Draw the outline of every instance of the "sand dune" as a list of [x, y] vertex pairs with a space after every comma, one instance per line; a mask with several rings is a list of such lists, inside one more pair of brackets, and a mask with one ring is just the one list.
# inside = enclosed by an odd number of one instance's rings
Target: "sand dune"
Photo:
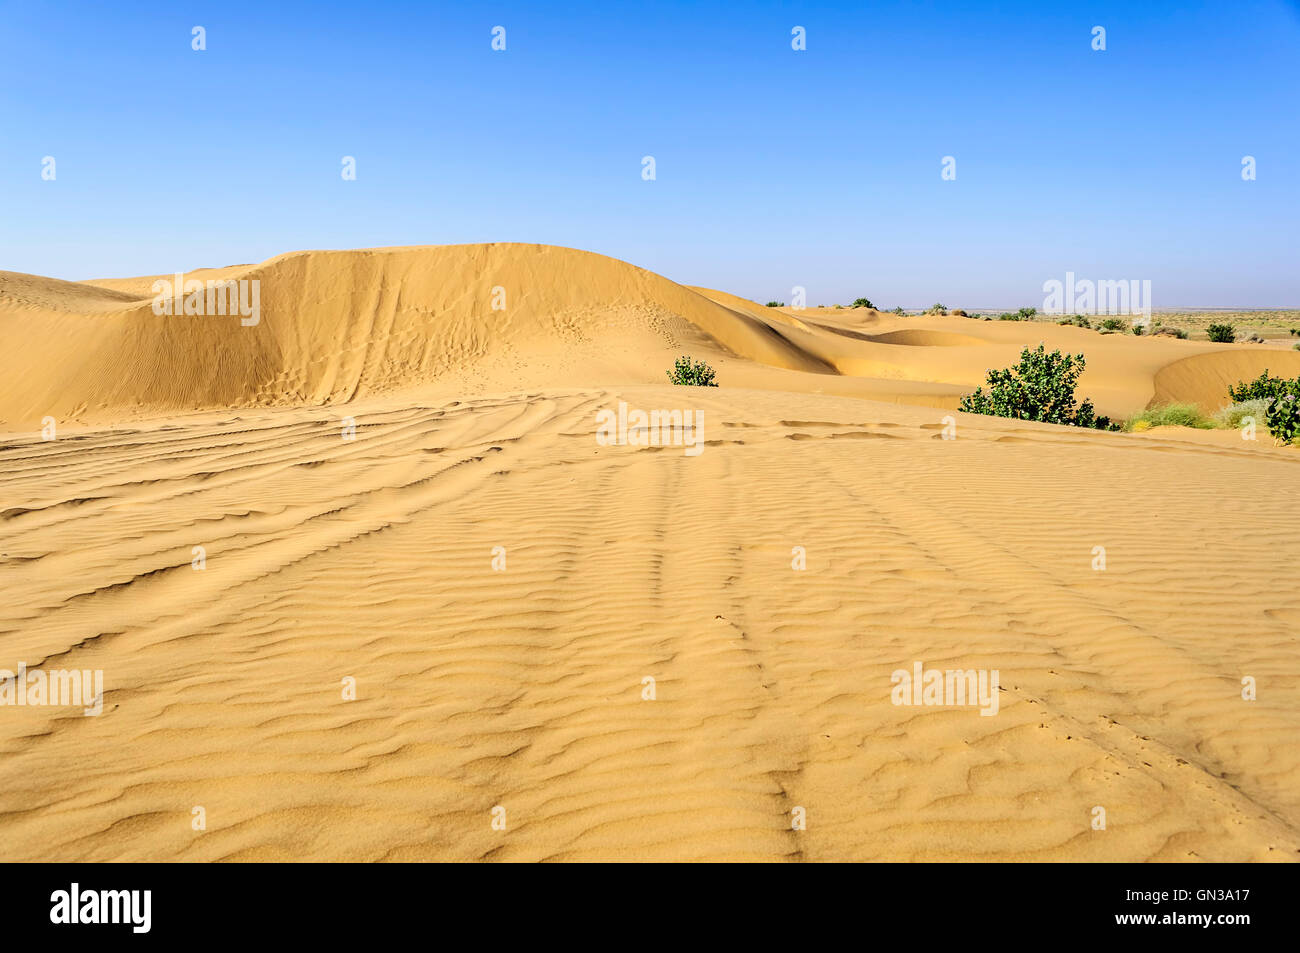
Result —
[[712, 362], [731, 386], [845, 395], [949, 408], [982, 381], [986, 368], [1011, 364], [1026, 342], [1085, 351], [1090, 364], [1082, 386], [1103, 413], [1123, 416], [1156, 399], [1204, 401], [1213, 410], [1221, 401], [1221, 377], [1174, 369], [1189, 358], [1209, 358], [1208, 367], [1300, 373], [1300, 354], [1277, 347], [1246, 349], [1168, 339], [1133, 339], [1044, 323], [986, 322], [959, 317], [897, 317], [868, 310], [770, 309], [726, 293], [685, 287], [626, 263], [591, 253], [547, 246], [496, 244], [287, 254], [257, 265], [194, 271], [186, 278], [259, 282], [260, 321], [244, 327], [236, 315], [176, 316], [153, 313], [153, 282], [168, 275], [81, 284], [0, 272], [0, 428], [16, 432], [37, 430], [46, 415], [71, 425], [137, 419], [169, 413], [254, 407], [334, 404], [401, 391], [471, 394], [522, 388], [659, 383], [676, 353], [689, 352]]
[[[1111, 434], [957, 414], [957, 440], [941, 440], [943, 408], [1037, 339], [1088, 354], [1087, 392], [1112, 414], [1168, 397], [1212, 401], [1222, 382], [1256, 368], [1300, 373], [1288, 351], [1097, 335], [1076, 328], [844, 311], [770, 309], [587, 253], [528, 245], [300, 253], [210, 274], [262, 281], [261, 323], [242, 328], [237, 317], [155, 317], [147, 278], [79, 283], [0, 275], [0, 326], [10, 338], [0, 357], [0, 539], [2, 667], [103, 669], [104, 714], [54, 707], [0, 708], [0, 855], [9, 860], [493, 859], [1300, 860], [1300, 621], [1294, 493], [1300, 454], [1226, 433]], [[914, 664], [1000, 670], [999, 711], [893, 705], [890, 673]], [[703, 451], [599, 444], [595, 415], [618, 405], [702, 411]], [[662, 373], [679, 352], [709, 359], [722, 388], [671, 388]], [[52, 442], [36, 433], [45, 414], [67, 424]], [[1258, 700], [1241, 699], [1243, 676], [1259, 681]], [[506, 288], [507, 309], [491, 310], [492, 287]], [[793, 809], [806, 810], [807, 830], [791, 829]]]

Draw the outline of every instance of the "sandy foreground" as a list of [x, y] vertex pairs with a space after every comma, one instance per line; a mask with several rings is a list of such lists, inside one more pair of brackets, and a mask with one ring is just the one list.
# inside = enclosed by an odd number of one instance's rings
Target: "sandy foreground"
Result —
[[[1228, 383], [1260, 372], [1300, 374], [1300, 353], [1110, 335], [1051, 325], [769, 309], [585, 253], [537, 245], [301, 253], [215, 273], [259, 278], [263, 311], [255, 328], [228, 316], [156, 317], [149, 308], [151, 278], [82, 283], [0, 273], [0, 579], [0, 668], [103, 670], [103, 714], [55, 706], [0, 706], [0, 857], [7, 860], [828, 859], [897, 860], [1300, 860], [1300, 545], [1294, 508], [1300, 453], [1228, 432], [1102, 433], [954, 413], [955, 401], [1029, 342], [1085, 351], [1090, 366], [1080, 391], [1117, 416], [1168, 398], [1219, 406]], [[997, 709], [893, 704], [891, 673], [924, 667], [998, 670]], [[596, 415], [619, 405], [700, 412], [701, 449], [601, 444]], [[721, 388], [672, 388], [663, 374], [680, 352], [710, 360]], [[57, 440], [41, 439], [46, 415], [59, 423]], [[491, 288], [506, 289], [506, 308], [491, 309]]]

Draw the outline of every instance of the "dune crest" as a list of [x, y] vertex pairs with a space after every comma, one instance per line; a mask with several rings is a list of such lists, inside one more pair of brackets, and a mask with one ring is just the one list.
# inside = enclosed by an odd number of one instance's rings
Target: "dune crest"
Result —
[[[293, 405], [325, 405], [412, 388], [441, 393], [481, 393], [529, 387], [658, 383], [675, 355], [688, 352], [714, 363], [729, 386], [827, 393], [949, 408], [982, 381], [986, 368], [1013, 363], [1021, 347], [1038, 343], [1087, 352], [1089, 367], [1081, 386], [1105, 414], [1131, 413], [1155, 398], [1217, 402], [1199, 368], [1213, 367], [1245, 373], [1257, 365], [1300, 374], [1300, 355], [1269, 348], [1223, 355], [1222, 345], [1109, 336], [1046, 323], [990, 322], [942, 316], [897, 317], [866, 309], [769, 308], [725, 292], [688, 287], [627, 263], [589, 252], [551, 246], [501, 243], [288, 253], [259, 264], [194, 270], [185, 279], [258, 283], [260, 312], [254, 326], [242, 326], [237, 315], [155, 315], [153, 284], [173, 275], [75, 282], [0, 272], [0, 326], [9, 345], [0, 349], [0, 425], [9, 430], [34, 430], [43, 417], [90, 423], [195, 411]], [[1202, 361], [1190, 375], [1176, 369], [1188, 357]]]
[[84, 284], [10, 274], [0, 276], [0, 324], [11, 336], [23, 336], [25, 354], [8, 347], [0, 361], [5, 383], [0, 393], [0, 419], [14, 425], [45, 416], [103, 419], [127, 412], [153, 413], [293, 404], [328, 404], [415, 385], [483, 380], [506, 386], [528, 367], [542, 378], [580, 373], [619, 380], [646, 379], [664, 367], [662, 355], [677, 349], [729, 353], [767, 365], [811, 372], [829, 370], [766, 324], [630, 264], [586, 252], [534, 245], [492, 244], [286, 254], [257, 265], [186, 273], [185, 279], [255, 281], [260, 284], [260, 315], [256, 326], [245, 327], [232, 315], [157, 316], [152, 309], [154, 280], [171, 281], [172, 275]]

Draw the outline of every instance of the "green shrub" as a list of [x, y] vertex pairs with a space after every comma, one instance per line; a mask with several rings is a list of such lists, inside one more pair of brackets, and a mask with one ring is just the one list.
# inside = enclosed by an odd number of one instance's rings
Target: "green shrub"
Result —
[[1233, 343], [1235, 340], [1235, 330], [1233, 325], [1227, 324], [1215, 323], [1208, 326], [1207, 331], [1208, 337], [1211, 342], [1220, 343]]
[[1289, 331], [1292, 336], [1300, 336], [1300, 328], [1290, 328]]
[[1276, 440], [1283, 444], [1290, 444], [1300, 436], [1300, 386], [1270, 401], [1265, 414], [1265, 421], [1270, 434]]
[[1139, 324], [1134, 324], [1132, 327], [1132, 333], [1136, 336], [1142, 336], [1145, 329], [1143, 325]]
[[1201, 429], [1214, 429], [1217, 423], [1205, 416], [1197, 405], [1188, 403], [1172, 403], [1160, 407], [1150, 408], [1128, 418], [1122, 427], [1126, 431], [1143, 430], [1158, 426], [1178, 426]]
[[1017, 313], [1003, 312], [998, 317], [998, 321], [1020, 321], [1022, 320], [1021, 316]]
[[677, 359], [673, 370], [666, 373], [672, 383], [676, 385], [699, 386], [707, 386], [714, 387], [718, 386], [714, 379], [715, 371], [703, 361], [694, 362], [688, 356], [682, 356]]
[[905, 311], [900, 305], [894, 309], [893, 313], [899, 316], [905, 316]]
[[1099, 329], [1105, 331], [1121, 331], [1128, 330], [1129, 324], [1127, 320], [1119, 317], [1107, 317], [1098, 324]]
[[1018, 310], [1018, 314], [1021, 320], [1033, 320], [1037, 313], [1036, 308], [1028, 307], [1023, 307]]
[[1189, 339], [1188, 332], [1180, 328], [1159, 326], [1152, 329], [1152, 336], [1160, 335], [1171, 336], [1183, 340]]
[[1270, 400], [1286, 393], [1295, 393], [1300, 386], [1300, 381], [1291, 381], [1278, 377], [1271, 376], [1266, 368], [1256, 379], [1248, 382], [1240, 382], [1229, 387], [1228, 396], [1231, 401], [1238, 402], [1261, 399]]
[[936, 303], [926, 310], [926, 314], [942, 314], [946, 315], [948, 310], [946, 306], [940, 303]]
[[1289, 380], [1273, 376], [1266, 370], [1257, 378], [1248, 382], [1242, 382], [1229, 388], [1229, 398], [1236, 403], [1249, 402], [1264, 402], [1263, 416], [1270, 434], [1277, 440], [1285, 444], [1295, 441], [1300, 423], [1300, 378]]
[[786, 303], [774, 301], [770, 301], [766, 303], [766, 307], [773, 308], [784, 307]]
[[851, 307], [856, 308], [861, 307], [875, 310], [875, 307], [870, 300], [864, 297], [859, 297], [853, 301]]
[[1249, 416], [1257, 422], [1264, 421], [1269, 400], [1258, 398], [1233, 403], [1220, 409], [1215, 415], [1216, 422], [1221, 426], [1228, 429], [1237, 429], [1241, 427], [1244, 419]]
[[987, 371], [988, 394], [981, 386], [972, 394], [961, 398], [959, 408], [965, 412], [1075, 426], [1105, 428], [1110, 425], [1109, 418], [1097, 417], [1090, 399], [1077, 405], [1075, 395], [1077, 380], [1087, 366], [1083, 354], [1071, 356], [1058, 350], [1047, 354], [1042, 343], [1035, 350], [1023, 349], [1018, 363], [1013, 368]]
[[1087, 317], [1081, 314], [1077, 314], [1071, 317], [1065, 318], [1057, 322], [1060, 325], [1067, 326], [1072, 325], [1087, 329], [1091, 329], [1092, 325]]

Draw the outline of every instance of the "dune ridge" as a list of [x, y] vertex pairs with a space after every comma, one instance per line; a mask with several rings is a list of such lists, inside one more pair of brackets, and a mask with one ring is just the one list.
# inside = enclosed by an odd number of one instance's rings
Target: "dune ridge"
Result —
[[7, 340], [0, 357], [0, 427], [19, 432], [37, 429], [45, 416], [77, 424], [181, 412], [290, 405], [326, 405], [401, 390], [446, 394], [549, 386], [657, 383], [676, 353], [689, 352], [716, 364], [732, 385], [821, 392], [949, 408], [983, 380], [985, 368], [1012, 363], [1021, 347], [1044, 339], [1050, 346], [1086, 350], [1090, 365], [1082, 385], [1103, 413], [1127, 414], [1155, 399], [1202, 401], [1212, 410], [1222, 402], [1205, 384], [1211, 375], [1175, 370], [1189, 357], [1246, 374], [1256, 367], [1300, 374], [1300, 354], [1274, 348], [1242, 350], [1218, 358], [1223, 346], [1163, 339], [1133, 340], [1048, 324], [991, 323], [953, 317], [896, 318], [868, 310], [772, 309], [723, 292], [686, 287], [624, 262], [572, 248], [502, 244], [294, 252], [257, 264], [188, 272], [186, 278], [259, 282], [260, 321], [249, 328], [232, 316], [154, 315], [152, 282], [170, 275], [76, 283], [0, 272], [0, 327]]

